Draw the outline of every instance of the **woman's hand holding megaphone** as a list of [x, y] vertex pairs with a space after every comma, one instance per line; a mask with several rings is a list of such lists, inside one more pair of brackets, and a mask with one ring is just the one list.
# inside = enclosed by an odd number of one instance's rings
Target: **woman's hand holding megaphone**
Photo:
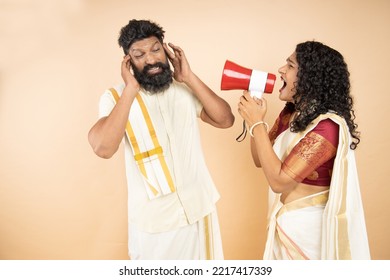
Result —
[[249, 91], [245, 90], [240, 98], [240, 102], [238, 104], [238, 111], [241, 116], [244, 120], [249, 129], [251, 127], [255, 124], [259, 122], [263, 122], [267, 111], [267, 102], [265, 98], [260, 99], [256, 97], [252, 97]]

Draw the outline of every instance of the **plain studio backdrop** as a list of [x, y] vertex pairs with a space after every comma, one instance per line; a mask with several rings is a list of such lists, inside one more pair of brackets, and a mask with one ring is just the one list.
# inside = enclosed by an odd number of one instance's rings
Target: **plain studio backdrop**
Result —
[[390, 1], [384, 0], [316, 0], [245, 0], [237, 1], [215, 0], [116, 1], [70, 0], [0, 0], [0, 259], [127, 259], [127, 236], [126, 183], [124, 169], [123, 144], [115, 156], [108, 160], [97, 158], [87, 141], [88, 130], [97, 120], [99, 99], [104, 90], [121, 82], [120, 67], [123, 54], [117, 43], [119, 31], [131, 19], [149, 19], [160, 24], [166, 31], [166, 42], [171, 42], [183, 48], [194, 72], [231, 105], [236, 121], [233, 127], [221, 131], [201, 122], [201, 137], [207, 164], [221, 196], [218, 206], [224, 249], [226, 259], [262, 259], [266, 237], [267, 193], [268, 185], [261, 169], [255, 168], [250, 155], [249, 138], [240, 143], [234, 140], [242, 131], [242, 120], [237, 111], [237, 104], [243, 90], [220, 91], [220, 83], [223, 66], [226, 58], [249, 68], [275, 73], [278, 78], [273, 94], [266, 96], [269, 106], [266, 120], [271, 126], [284, 104], [277, 97], [281, 84], [277, 70], [294, 50], [297, 43], [309, 40], [321, 41], [341, 52], [349, 66], [358, 125], [361, 132], [361, 143], [356, 151], [357, 162], [372, 259], [390, 259], [390, 212], [388, 180], [389, 108], [390, 101], [388, 70], [390, 63]]

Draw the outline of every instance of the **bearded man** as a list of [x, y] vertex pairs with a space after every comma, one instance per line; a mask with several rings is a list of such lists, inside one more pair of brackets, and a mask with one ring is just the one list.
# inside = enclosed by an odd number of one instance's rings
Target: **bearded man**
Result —
[[[121, 73], [124, 83], [106, 90], [100, 99], [98, 120], [91, 129], [88, 135], [88, 139], [95, 153], [102, 158], [111, 158], [117, 151], [121, 142], [125, 145], [126, 174], [128, 187], [129, 257], [133, 259], [223, 259], [222, 243], [216, 208], [219, 195], [205, 163], [200, 141], [198, 118], [216, 128], [227, 128], [233, 126], [234, 118], [230, 106], [203, 82], [191, 69], [182, 48], [169, 43], [164, 43], [164, 30], [156, 23], [146, 20], [130, 20], [128, 24], [121, 29], [118, 41], [125, 54], [121, 67]], [[170, 62], [174, 68], [172, 72]]]

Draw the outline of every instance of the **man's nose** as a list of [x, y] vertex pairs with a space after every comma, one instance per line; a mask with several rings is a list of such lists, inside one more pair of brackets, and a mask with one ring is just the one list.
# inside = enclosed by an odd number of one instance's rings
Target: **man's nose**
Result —
[[145, 59], [146, 64], [152, 65], [155, 64], [156, 61], [156, 57], [152, 54], [147, 54], [146, 57], [146, 61]]

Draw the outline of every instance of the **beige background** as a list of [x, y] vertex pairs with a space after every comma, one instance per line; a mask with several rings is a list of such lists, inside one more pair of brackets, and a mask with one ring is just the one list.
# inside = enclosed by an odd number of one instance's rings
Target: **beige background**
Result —
[[[222, 197], [218, 205], [226, 259], [261, 259], [265, 241], [267, 183], [261, 170], [254, 167], [250, 157], [248, 139], [240, 144], [235, 141], [242, 128], [242, 121], [237, 112], [237, 103], [242, 90], [220, 91], [220, 79], [224, 62], [227, 58], [246, 67], [276, 73], [299, 42], [315, 39], [333, 47], [341, 52], [349, 65], [359, 127], [362, 132], [361, 144], [356, 152], [370, 245], [373, 259], [390, 259], [389, 189], [388, 182], [389, 135], [388, 128], [389, 89], [390, 1], [384, 0], [317, 0], [243, 0], [237, 1], [215, 0], [116, 1], [68, 0], [55, 1], [0, 0], [0, 259], [127, 259], [126, 188], [124, 173], [123, 148], [110, 160], [103, 160], [94, 155], [87, 141], [88, 130], [97, 119], [98, 99], [105, 89], [120, 82], [120, 65], [122, 53], [116, 42], [119, 30], [130, 18], [151, 19], [161, 24], [166, 31], [166, 41], [176, 43], [184, 49], [194, 71], [221, 96], [229, 102], [236, 117], [235, 126], [221, 131], [201, 123], [202, 140], [207, 162]], [[273, 94], [267, 97], [269, 104], [268, 121], [271, 125], [284, 104], [278, 98], [279, 80]]]

